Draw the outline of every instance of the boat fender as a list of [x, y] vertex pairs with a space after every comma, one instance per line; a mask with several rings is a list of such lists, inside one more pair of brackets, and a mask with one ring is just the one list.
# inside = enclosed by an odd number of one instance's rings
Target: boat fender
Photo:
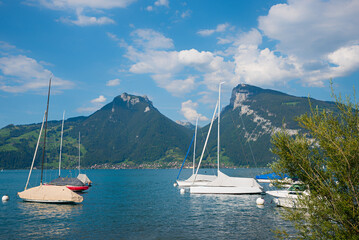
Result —
[[3, 197], [2, 195], [2, 201], [5, 202], [9, 200], [9, 196], [8, 195], [4, 195]]
[[256, 203], [258, 205], [264, 205], [265, 200], [262, 198], [257, 198]]
[[180, 193], [183, 194], [185, 193], [185, 189], [183, 187], [181, 190], [180, 188]]

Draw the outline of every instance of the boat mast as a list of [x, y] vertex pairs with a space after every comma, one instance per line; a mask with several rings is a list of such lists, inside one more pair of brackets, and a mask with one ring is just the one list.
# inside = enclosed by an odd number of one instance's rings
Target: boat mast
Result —
[[219, 89], [218, 106], [218, 138], [217, 155], [217, 177], [219, 174], [219, 168], [220, 164], [219, 160], [220, 156], [220, 118], [221, 106], [220, 102], [221, 98], [220, 95], [221, 97], [221, 85], [225, 82], [221, 82], [219, 85]]
[[51, 82], [52, 78], [50, 78], [49, 83], [48, 96], [47, 103], [45, 123], [45, 124], [44, 141], [42, 157], [41, 174], [40, 186], [41, 184], [42, 186], [43, 176], [43, 171], [45, 155], [46, 138], [47, 128], [48, 112], [49, 104], [50, 94]]
[[59, 178], [61, 175], [61, 156], [62, 150], [63, 134], [64, 122], [65, 110], [63, 113], [62, 127], [61, 130], [61, 135], [60, 146], [59, 161]]
[[194, 143], [193, 158], [193, 175], [195, 171], [195, 162], [196, 146], [196, 138], [197, 134], [198, 120], [199, 117], [197, 115], [196, 123], [195, 132]]
[[35, 151], [32, 162], [29, 173], [27, 181], [25, 187], [25, 189], [26, 191], [29, 181], [33, 168], [34, 163], [37, 153], [38, 148], [40, 141], [41, 137], [44, 124], [45, 120], [46, 112], [44, 112], [44, 115], [40, 131], [38, 139], [36, 146]]
[[213, 115], [210, 126], [208, 132], [204, 146], [202, 150], [202, 153], [197, 168], [193, 182], [193, 184], [196, 180], [200, 166], [201, 166], [201, 164], [204, 154], [207, 144], [210, 134], [214, 120], [217, 110], [218, 105], [218, 101], [217, 101]]
[[80, 173], [80, 157], [81, 153], [80, 148], [80, 131], [79, 133], [79, 165], [78, 167], [79, 171], [79, 175]]

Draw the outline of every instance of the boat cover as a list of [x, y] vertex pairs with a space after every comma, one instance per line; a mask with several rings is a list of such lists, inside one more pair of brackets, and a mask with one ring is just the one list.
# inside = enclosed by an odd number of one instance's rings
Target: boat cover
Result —
[[[256, 179], [262, 179], [275, 180], [279, 180], [283, 179], [283, 178], [275, 173], [270, 173], [268, 174], [258, 175], [257, 174]], [[284, 174], [284, 178], [288, 178], [290, 177], [286, 174]]]
[[253, 187], [262, 189], [261, 188], [261, 187], [254, 178], [233, 177], [228, 176], [220, 171], [218, 171], [218, 177], [213, 181], [207, 184], [206, 186], [221, 187]]
[[85, 184], [91, 184], [91, 180], [88, 178], [86, 174], [79, 174], [77, 177], [79, 180]]
[[34, 187], [23, 191], [18, 193], [18, 196], [25, 201], [35, 202], [54, 203], [80, 203], [83, 201], [83, 197], [67, 188], [66, 186], [43, 185], [39, 185], [41, 186]]
[[60, 178], [57, 178], [46, 184], [50, 185], [63, 186], [69, 185], [72, 186], [84, 186], [84, 183], [77, 178], [62, 177], [58, 177]]

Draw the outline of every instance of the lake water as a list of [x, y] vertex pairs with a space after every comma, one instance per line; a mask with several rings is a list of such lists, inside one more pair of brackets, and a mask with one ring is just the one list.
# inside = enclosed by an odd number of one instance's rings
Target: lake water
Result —
[[[270, 196], [264, 195], [266, 201], [264, 207], [260, 208], [256, 205], [256, 199], [261, 195], [192, 195], [188, 193], [180, 194], [179, 188], [172, 186], [179, 172], [175, 169], [143, 170], [136, 169], [132, 170], [83, 170], [94, 183], [88, 192], [83, 194], [84, 200], [82, 204], [74, 205], [64, 205], [33, 203], [23, 202], [15, 193], [23, 190], [27, 179], [28, 171], [22, 170], [5, 170], [0, 173], [0, 195], [9, 195], [10, 201], [0, 203], [0, 239], [95, 239], [275, 239], [273, 231], [277, 228], [292, 230], [291, 224], [281, 219], [280, 213], [283, 209], [275, 207]], [[253, 177], [267, 169], [223, 169], [222, 171], [231, 176]], [[32, 176], [32, 187], [39, 184], [39, 170], [35, 170]], [[44, 174], [47, 182], [56, 177], [58, 172], [49, 170]], [[193, 170], [184, 169], [180, 175], [184, 178], [189, 177]], [[63, 171], [62, 176], [76, 176], [78, 172], [72, 171]], [[213, 169], [206, 169], [207, 173], [213, 173]], [[268, 190], [268, 185], [263, 186]]]

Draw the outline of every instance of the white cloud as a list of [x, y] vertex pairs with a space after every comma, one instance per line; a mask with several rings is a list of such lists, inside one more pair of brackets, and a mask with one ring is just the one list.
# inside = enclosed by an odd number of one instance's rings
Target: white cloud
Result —
[[215, 33], [225, 32], [228, 28], [230, 25], [227, 23], [223, 23], [225, 24], [221, 24], [217, 25], [216, 29], [206, 29], [198, 31], [197, 33], [202, 36], [209, 36]]
[[[83, 8], [102, 9], [121, 8], [125, 8], [137, 0], [38, 0], [39, 3], [44, 6], [53, 9], [65, 9], [69, 8], [72, 9]], [[28, 2], [32, 2], [35, 0], [28, 0]]]
[[[23, 55], [9, 55], [11, 56], [0, 57], [0, 69], [3, 74], [2, 79], [0, 83], [0, 89], [7, 92], [11, 92], [16, 93], [20, 92], [35, 91], [47, 87], [49, 79], [52, 75], [51, 71], [45, 68], [38, 62], [34, 59]], [[75, 85], [71, 82], [57, 77], [53, 77], [52, 85], [59, 89], [68, 89], [73, 87]]]
[[84, 9], [77, 9], [77, 18], [76, 20], [72, 20], [67, 18], [61, 18], [60, 20], [61, 22], [73, 24], [79, 26], [88, 26], [97, 25], [114, 24], [115, 22], [115, 21], [107, 17], [102, 17], [96, 18], [98, 17], [92, 17], [86, 16], [82, 14], [83, 10]]
[[121, 40], [117, 37], [118, 36], [112, 33], [108, 32], [107, 32], [107, 36], [111, 39], [116, 42], [120, 41]]
[[118, 86], [120, 83], [120, 79], [115, 79], [107, 81], [106, 86], [112, 86], [110, 87], [114, 86]]
[[[135, 63], [130, 68], [130, 72], [138, 74], [151, 74], [152, 79], [161, 87], [172, 93], [174, 95], [179, 95], [179, 93], [187, 93], [192, 91], [199, 85], [195, 83], [202, 80], [201, 83], [206, 85], [212, 89], [216, 88], [217, 84], [225, 79], [231, 83], [236, 84], [232, 81], [235, 79], [233, 62], [226, 62], [223, 57], [217, 56], [213, 53], [208, 51], [199, 51], [195, 49], [176, 51], [157, 50], [154, 48], [145, 47], [142, 51], [130, 45], [127, 45], [127, 50], [126, 57]], [[147, 29], [145, 34], [142, 34], [143, 31], [137, 30], [132, 35], [138, 39], [134, 38], [134, 42], [138, 46], [146, 45], [148, 43], [142, 43], [143, 39], [149, 39], [149, 41], [158, 37], [143, 37], [146, 36], [160, 36], [159, 38], [165, 38], [169, 46], [173, 47], [171, 39], [167, 39], [163, 35], [152, 30]], [[177, 77], [177, 75], [184, 70], [190, 70], [192, 73], [187, 74], [187, 77]], [[197, 74], [200, 74], [202, 77], [198, 79]]]
[[191, 122], [196, 121], [197, 117], [202, 121], [208, 121], [208, 118], [197, 112], [196, 108], [198, 107], [198, 103], [193, 102], [190, 100], [187, 101], [182, 103], [181, 106], [181, 113], [187, 120]]
[[107, 100], [106, 99], [103, 95], [100, 95], [99, 97], [92, 100], [91, 99], [91, 103], [103, 103]]
[[147, 49], [168, 49], [173, 48], [174, 44], [172, 39], [166, 37], [162, 34], [151, 29], [138, 29], [133, 32], [132, 35], [135, 39], [135, 43], [139, 46], [143, 47]]
[[192, 12], [191, 10], [187, 10], [185, 11], [181, 14], [181, 18], [184, 18], [182, 19], [190, 17]]
[[153, 7], [151, 6], [149, 6], [145, 9], [148, 11], [153, 11]]
[[326, 1], [318, 0], [291, 0], [286, 4], [278, 4], [272, 7], [267, 16], [259, 17], [259, 27], [265, 35], [272, 39], [278, 40], [277, 49], [283, 53], [288, 55], [293, 54], [302, 59], [309, 59], [325, 57], [328, 53], [333, 52], [342, 47], [353, 44], [353, 42], [358, 42], [359, 36], [359, 17], [359, 1], [355, 0], [330, 0]]
[[169, 7], [169, 1], [167, 0], [158, 0], [154, 3], [156, 7], [157, 6], [164, 6]]
[[190, 75], [187, 79], [181, 80], [174, 80], [172, 76], [169, 74], [159, 74], [157, 75], [152, 75], [152, 77], [156, 82], [159, 86], [165, 89], [173, 95], [176, 96], [184, 96], [182, 95], [191, 91], [195, 88], [195, 77], [191, 76]]

